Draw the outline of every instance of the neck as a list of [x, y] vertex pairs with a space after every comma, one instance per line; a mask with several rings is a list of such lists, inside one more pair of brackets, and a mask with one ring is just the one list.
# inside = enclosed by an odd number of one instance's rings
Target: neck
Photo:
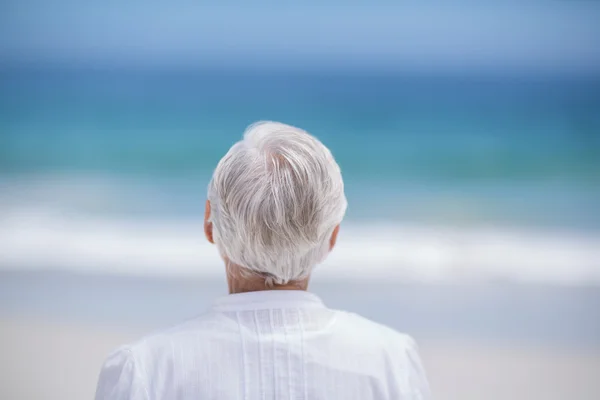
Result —
[[270, 290], [307, 290], [309, 280], [308, 278], [298, 281], [294, 281], [284, 284], [271, 284], [272, 280], [267, 277], [256, 274], [252, 274], [240, 273], [240, 267], [238, 266], [229, 264], [227, 267], [227, 275], [228, 289], [230, 294]]
[[268, 286], [263, 283], [257, 285], [251, 284], [247, 282], [233, 282], [229, 281], [228, 283], [229, 293], [231, 294], [251, 292], [273, 290], [307, 290], [307, 285], [302, 285], [298, 282], [279, 285]]

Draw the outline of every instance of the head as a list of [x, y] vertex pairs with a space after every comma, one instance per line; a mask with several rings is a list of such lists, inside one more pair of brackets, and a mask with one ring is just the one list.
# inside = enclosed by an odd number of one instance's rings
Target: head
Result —
[[325, 259], [335, 245], [338, 231], [347, 206], [340, 169], [329, 150], [317, 139], [299, 128], [275, 122], [259, 122], [248, 127], [241, 141], [233, 145], [217, 166], [209, 186], [205, 217], [205, 232], [208, 240], [216, 245], [225, 263], [231, 292], [233, 281], [247, 283], [259, 290], [294, 285], [305, 286], [314, 267]]

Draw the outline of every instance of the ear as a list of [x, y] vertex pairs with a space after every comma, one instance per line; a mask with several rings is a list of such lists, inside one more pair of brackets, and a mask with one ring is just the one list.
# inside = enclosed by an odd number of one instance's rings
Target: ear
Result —
[[214, 244], [213, 233], [213, 225], [211, 221], [210, 223], [211, 207], [210, 203], [207, 199], [205, 207], [204, 224], [204, 229], [205, 235], [208, 241], [212, 244]]
[[330, 245], [329, 250], [331, 251], [335, 247], [337, 240], [338, 232], [339, 234], [340, 225], [338, 224], [332, 233], [330, 240]]

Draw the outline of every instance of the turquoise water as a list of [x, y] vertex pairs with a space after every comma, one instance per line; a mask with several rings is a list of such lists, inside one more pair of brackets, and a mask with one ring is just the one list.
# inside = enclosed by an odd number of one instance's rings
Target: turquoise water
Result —
[[[347, 185], [350, 219], [377, 219], [440, 223], [453, 225], [486, 223], [546, 226], [597, 230], [600, 224], [600, 134], [600, 79], [521, 76], [424, 76], [358, 71], [335, 74], [329, 72], [169, 70], [100, 70], [55, 68], [4, 69], [0, 74], [0, 178], [5, 186], [4, 203], [21, 201], [41, 179], [45, 187], [59, 179], [52, 196], [63, 198], [67, 207], [93, 212], [181, 215], [198, 212], [211, 171], [232, 143], [239, 140], [246, 125], [261, 119], [278, 120], [303, 127], [320, 138], [332, 150], [342, 168]], [[77, 199], [81, 191], [72, 189], [84, 181], [112, 186], [115, 196], [103, 196], [106, 201]], [[143, 194], [138, 201], [122, 197], [127, 190]]]

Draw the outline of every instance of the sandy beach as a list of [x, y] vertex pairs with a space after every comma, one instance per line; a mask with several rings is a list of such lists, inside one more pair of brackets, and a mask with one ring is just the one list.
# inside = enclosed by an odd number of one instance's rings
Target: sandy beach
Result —
[[[436, 399], [448, 400], [509, 399], [567, 399], [590, 400], [597, 399], [600, 392], [600, 380], [597, 375], [600, 370], [600, 351], [589, 351], [554, 348], [505, 348], [480, 344], [426, 342], [421, 342], [422, 356], [428, 371], [431, 385]], [[144, 333], [143, 329], [126, 330], [55, 321], [47, 321], [22, 318], [3, 318], [0, 323], [0, 398], [16, 400], [27, 399], [69, 400], [93, 398], [97, 376], [104, 357], [119, 344], [134, 340]]]
[[[598, 288], [503, 285], [402, 285], [392, 282], [335, 282], [318, 279], [310, 286], [330, 307], [352, 311], [412, 335], [417, 340], [435, 398], [443, 400], [557, 399], [590, 400], [600, 398], [600, 321], [597, 308], [600, 297]], [[105, 357], [119, 345], [134, 341], [144, 335], [193, 317], [205, 310], [213, 299], [225, 293], [224, 278], [180, 280], [165, 280], [77, 274], [5, 272], [0, 274], [0, 399], [15, 400], [27, 399], [76, 400], [93, 398], [99, 371]]]

